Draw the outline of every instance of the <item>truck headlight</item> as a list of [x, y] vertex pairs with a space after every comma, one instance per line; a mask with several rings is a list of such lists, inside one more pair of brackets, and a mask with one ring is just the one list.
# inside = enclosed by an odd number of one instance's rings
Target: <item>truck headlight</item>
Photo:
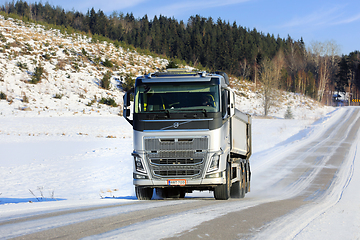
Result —
[[213, 155], [211, 159], [211, 163], [209, 167], [208, 172], [214, 171], [219, 169], [220, 155], [216, 153], [216, 154]]
[[132, 154], [134, 158], [135, 166], [136, 171], [146, 173], [142, 160], [142, 158], [137, 154]]

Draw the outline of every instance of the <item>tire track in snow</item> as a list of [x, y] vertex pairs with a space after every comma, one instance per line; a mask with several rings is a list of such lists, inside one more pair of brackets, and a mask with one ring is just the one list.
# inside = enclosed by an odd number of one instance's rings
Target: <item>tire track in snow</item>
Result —
[[[272, 164], [267, 164], [261, 168], [258, 172], [253, 168], [253, 175], [254, 177], [252, 185], [256, 185], [252, 188], [253, 192], [249, 195], [256, 195], [260, 194], [261, 196], [276, 195], [288, 195], [284, 198], [289, 198], [298, 194], [306, 188], [310, 184], [313, 179], [326, 164], [328, 157], [324, 155], [322, 148], [329, 145], [327, 139], [332, 139], [337, 133], [344, 134], [344, 130], [341, 129], [343, 125], [348, 127], [349, 122], [353, 121], [355, 115], [353, 109], [347, 109], [347, 111], [343, 114], [344, 118], [340, 118], [328, 127], [322, 134], [318, 134], [314, 140], [314, 138], [306, 139], [304, 141], [289, 147], [292, 151], [285, 150], [283, 153], [279, 152], [274, 153], [276, 157]], [[332, 154], [336, 150], [331, 150]], [[266, 171], [261, 171], [261, 169], [266, 169]]]
[[136, 211], [142, 211], [153, 208], [158, 208], [173, 205], [182, 205], [187, 201], [181, 200], [179, 201], [167, 201], [145, 202], [134, 204], [123, 204], [119, 206], [103, 207], [105, 206], [86, 209], [81, 209], [70, 211], [56, 212], [58, 213], [40, 215], [35, 217], [18, 220], [12, 220], [8, 222], [2, 222], [0, 226], [0, 236], [7, 239], [28, 235], [26, 238], [31, 238], [30, 234], [74, 224], [91, 220], [129, 213]]
[[[337, 161], [338, 165], [332, 168], [332, 178], [328, 178], [328, 182], [324, 182], [322, 178], [327, 174], [319, 175], [312, 181], [312, 185], [308, 189], [309, 191], [302, 196], [304, 197], [308, 196], [309, 204], [303, 206], [292, 213], [276, 220], [268, 225], [266, 230], [257, 235], [254, 239], [262, 239], [265, 237], [268, 239], [296, 239], [299, 235], [303, 233], [305, 229], [312, 225], [315, 220], [319, 218], [332, 208], [339, 203], [343, 196], [344, 192], [349, 185], [353, 177], [355, 161], [357, 153], [357, 143], [360, 139], [359, 131], [360, 125], [359, 109], [356, 109], [352, 117], [352, 123], [348, 125], [344, 125], [338, 132], [344, 135], [344, 137], [339, 145], [339, 152], [333, 155], [329, 162]], [[314, 192], [322, 185], [323, 189], [322, 194], [313, 197], [307, 193]], [[342, 129], [346, 126], [347, 126], [347, 129]], [[326, 168], [321, 169], [326, 171]]]

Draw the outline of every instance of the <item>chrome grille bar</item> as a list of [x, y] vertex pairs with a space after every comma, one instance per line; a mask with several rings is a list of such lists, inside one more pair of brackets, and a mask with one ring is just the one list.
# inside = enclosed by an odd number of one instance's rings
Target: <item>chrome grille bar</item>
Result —
[[145, 150], [148, 151], [169, 151], [173, 150], [177, 151], [192, 150], [207, 150], [208, 144], [208, 138], [203, 137], [205, 138], [182, 138], [184, 139], [178, 138], [146, 138], [145, 141]]
[[208, 137], [202, 137], [200, 138], [145, 138], [144, 140], [146, 155], [149, 161], [152, 175], [155, 177], [165, 178], [170, 177], [200, 177], [204, 169], [205, 161], [207, 155], [208, 143]]

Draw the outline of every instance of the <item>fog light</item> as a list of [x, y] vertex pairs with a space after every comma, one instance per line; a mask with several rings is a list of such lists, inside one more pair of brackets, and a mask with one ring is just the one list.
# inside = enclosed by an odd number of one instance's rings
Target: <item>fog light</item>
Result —
[[205, 176], [205, 178], [218, 178], [222, 177], [222, 172], [220, 172], [211, 174]]
[[133, 178], [136, 179], [147, 179], [149, 178], [145, 175], [142, 175], [134, 173], [133, 174]]

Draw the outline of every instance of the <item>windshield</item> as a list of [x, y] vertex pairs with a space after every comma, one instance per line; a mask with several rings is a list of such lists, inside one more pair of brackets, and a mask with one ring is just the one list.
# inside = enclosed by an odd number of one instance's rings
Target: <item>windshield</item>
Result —
[[154, 112], [163, 112], [196, 111], [215, 112], [219, 112], [219, 94], [218, 85], [212, 85], [201, 83], [197, 84], [183, 84], [179, 85], [169, 84], [156, 85], [156, 84], [141, 85], [136, 88], [135, 99], [135, 113]]

